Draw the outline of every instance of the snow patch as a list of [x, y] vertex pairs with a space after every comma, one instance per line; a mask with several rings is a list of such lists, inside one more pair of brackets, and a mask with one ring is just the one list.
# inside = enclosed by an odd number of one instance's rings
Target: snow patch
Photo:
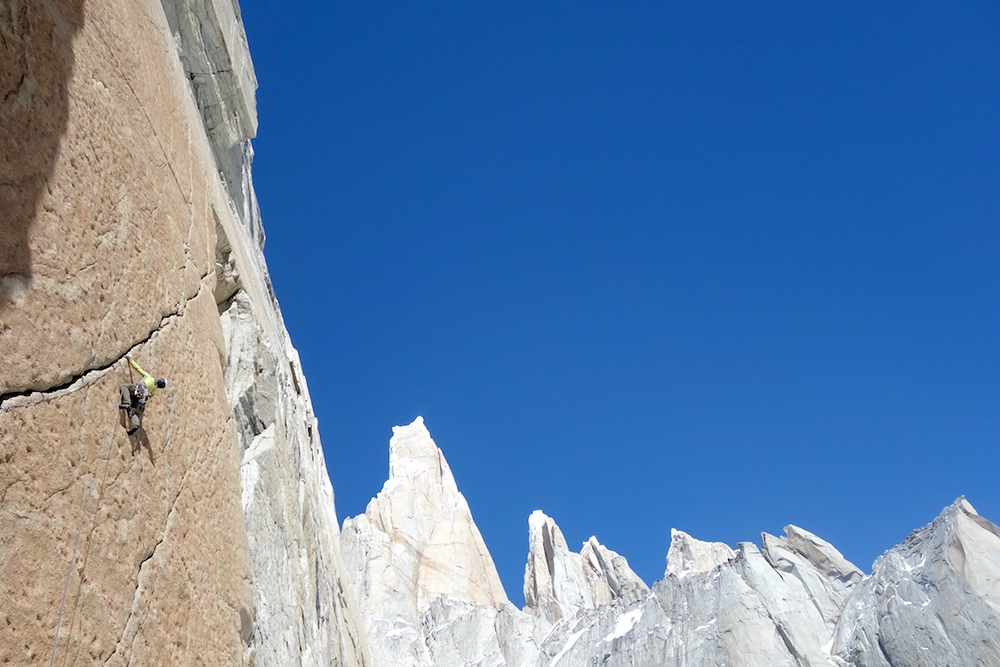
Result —
[[643, 609], [640, 608], [621, 615], [617, 620], [614, 630], [609, 634], [603, 638], [602, 642], [610, 642], [625, 635], [633, 629], [643, 614]]
[[923, 555], [920, 560], [920, 562], [914, 565], [908, 564], [905, 560], [901, 566], [902, 570], [908, 573], [912, 572], [916, 569], [921, 568], [925, 565], [926, 561], [926, 555]]
[[707, 623], [696, 628], [695, 628], [694, 632], [699, 632], [703, 630], [707, 629], [716, 623], [718, 619], [713, 619]]

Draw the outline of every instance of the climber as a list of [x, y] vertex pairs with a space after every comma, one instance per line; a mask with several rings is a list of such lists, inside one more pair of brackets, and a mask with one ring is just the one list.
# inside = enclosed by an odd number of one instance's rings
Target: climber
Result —
[[138, 365], [130, 356], [126, 356], [130, 364], [142, 377], [138, 384], [122, 384], [120, 388], [121, 398], [120, 409], [126, 410], [129, 420], [129, 424], [126, 432], [131, 435], [140, 427], [146, 401], [154, 396], [157, 390], [167, 387], [167, 379], [155, 379]]

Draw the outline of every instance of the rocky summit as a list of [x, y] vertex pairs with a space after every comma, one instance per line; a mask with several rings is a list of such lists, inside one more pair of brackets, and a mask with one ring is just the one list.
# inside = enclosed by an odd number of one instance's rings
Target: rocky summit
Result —
[[[968, 501], [961, 497], [935, 520], [878, 559], [870, 576], [848, 561], [833, 545], [804, 529], [789, 524], [781, 537], [762, 533], [761, 544], [740, 543], [735, 550], [724, 544], [703, 542], [674, 529], [663, 578], [650, 588], [631, 571], [625, 558], [590, 537], [577, 553], [570, 550], [556, 522], [538, 510], [528, 518], [529, 548], [524, 578], [525, 608], [518, 611], [491, 582], [498, 582], [492, 563], [443, 456], [419, 418], [407, 427], [396, 427], [390, 446], [390, 478], [363, 515], [345, 521], [341, 540], [375, 665], [474, 665], [498, 667], [721, 665], [748, 667], [964, 665], [1000, 665], [1000, 528], [979, 516]], [[448, 559], [439, 556], [444, 545]]]
[[[553, 518], [538, 510], [528, 517], [523, 610], [512, 605], [449, 465], [420, 418], [392, 432], [389, 478], [362, 515], [337, 523], [334, 496], [307, 385], [268, 277], [252, 173], [256, 80], [236, 0], [49, 0], [0, 4], [0, 456], [0, 665], [295, 665], [356, 667], [809, 666], [1000, 666], [1000, 530], [962, 498], [877, 560], [867, 575], [823, 539], [795, 525], [756, 544], [705, 543], [675, 529], [661, 580], [648, 587], [630, 568], [626, 559], [591, 537], [574, 553]], [[139, 428], [131, 432], [119, 387], [140, 381], [127, 359], [170, 383], [149, 400]]]

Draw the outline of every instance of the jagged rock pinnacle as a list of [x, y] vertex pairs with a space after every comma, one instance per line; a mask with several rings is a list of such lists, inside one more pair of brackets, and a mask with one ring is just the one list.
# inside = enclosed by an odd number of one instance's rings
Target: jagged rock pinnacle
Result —
[[524, 580], [525, 609], [553, 624], [562, 618], [572, 618], [582, 609], [592, 609], [619, 599], [632, 602], [645, 596], [649, 588], [629, 567], [625, 558], [601, 545], [593, 535], [584, 543], [579, 554], [570, 551], [561, 531], [554, 521], [537, 509], [529, 516], [529, 551]]
[[[494, 564], [464, 498], [459, 491], [444, 457], [419, 416], [410, 425], [394, 427], [390, 445], [390, 477], [362, 515], [344, 520], [342, 535], [344, 558], [365, 619], [375, 656], [387, 661], [400, 659], [419, 665], [430, 659], [420, 633], [424, 618], [437, 598], [487, 606], [494, 610], [509, 603]], [[391, 629], [406, 628], [386, 638]]]
[[736, 554], [729, 546], [722, 543], [703, 542], [692, 537], [683, 531], [671, 529], [671, 544], [668, 551], [666, 574], [678, 577], [683, 577], [691, 574], [708, 572], [721, 565], [732, 560]]

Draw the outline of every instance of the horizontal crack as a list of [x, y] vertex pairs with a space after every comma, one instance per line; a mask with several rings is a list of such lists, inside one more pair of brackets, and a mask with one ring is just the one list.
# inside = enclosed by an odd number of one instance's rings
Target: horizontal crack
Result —
[[98, 381], [112, 371], [120, 362], [137, 348], [148, 343], [155, 338], [157, 334], [173, 320], [183, 315], [188, 302], [196, 298], [203, 288], [207, 277], [214, 274], [214, 269], [200, 279], [198, 292], [193, 296], [182, 299], [175, 311], [162, 317], [158, 325], [143, 339], [135, 343], [123, 354], [104, 366], [87, 369], [64, 383], [43, 389], [33, 388], [22, 391], [0, 394], [0, 415], [8, 410], [51, 400], [77, 391]]
[[[8, 410], [50, 400], [74, 392], [99, 380], [113, 370], [114, 366], [118, 364], [122, 357], [120, 357], [108, 365], [97, 369], [91, 369], [75, 377], [63, 384], [51, 387], [44, 391], [34, 390], [28, 390], [21, 392], [12, 392], [0, 395], [0, 414]], [[19, 401], [18, 398], [25, 399]]]

